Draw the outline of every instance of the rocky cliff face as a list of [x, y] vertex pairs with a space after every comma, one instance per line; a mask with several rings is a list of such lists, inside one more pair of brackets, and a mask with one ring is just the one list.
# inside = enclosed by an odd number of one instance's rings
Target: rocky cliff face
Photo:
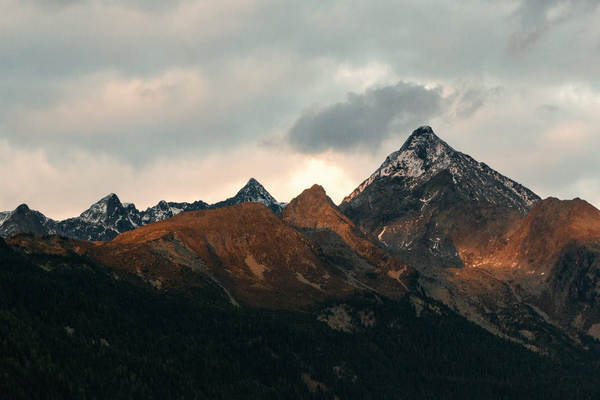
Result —
[[378, 169], [342, 202], [340, 209], [365, 232], [378, 238], [382, 245], [420, 273], [419, 283], [427, 294], [447, 304], [468, 318], [489, 330], [530, 346], [547, 348], [565, 341], [577, 342], [581, 333], [595, 333], [598, 329], [596, 290], [596, 242], [600, 237], [599, 210], [580, 200], [564, 202], [555, 199], [541, 200], [533, 192], [468, 156], [455, 150], [435, 135], [430, 127], [421, 127], [413, 133], [399, 151], [392, 153]]
[[323, 254], [330, 258], [331, 262], [344, 268], [350, 277], [366, 284], [375, 290], [391, 296], [403, 295], [414, 285], [415, 271], [383, 249], [375, 240], [364, 235], [356, 227], [334, 204], [321, 186], [315, 185], [292, 200], [283, 211], [282, 216], [284, 221], [298, 228], [321, 246]]
[[364, 230], [374, 235], [393, 252], [410, 257], [416, 262], [448, 267], [457, 267], [463, 265], [457, 246], [459, 242], [484, 243], [506, 229], [507, 224], [526, 213], [539, 197], [529, 190], [470, 157], [455, 150], [435, 135], [430, 127], [422, 127], [414, 131], [400, 150], [390, 155], [378, 169], [342, 202], [340, 209]]
[[111, 194], [101, 199], [95, 203], [78, 217], [69, 219], [59, 222], [58, 227], [58, 232], [63, 235], [83, 240], [94, 240], [103, 241], [110, 240], [117, 236], [119, 233], [134, 229], [140, 225], [140, 221], [137, 209], [132, 205], [123, 205], [116, 194]]
[[102, 241], [109, 241], [121, 233], [135, 229], [140, 226], [170, 218], [184, 211], [191, 211], [208, 208], [207, 204], [201, 201], [190, 203], [179, 203], [160, 201], [157, 205], [148, 208], [144, 211], [139, 211], [132, 203], [122, 203], [116, 194], [110, 194], [95, 203], [78, 217], [68, 219], [58, 223], [57, 232], [65, 236], [81, 240]]
[[[371, 239], [361, 234], [349, 219], [342, 214], [319, 186], [314, 186], [293, 200], [281, 219], [260, 202], [248, 202], [232, 206], [177, 214], [171, 218], [126, 232], [109, 242], [78, 241], [56, 236], [41, 237], [29, 235], [14, 236], [10, 240], [13, 245], [38, 253], [61, 255], [74, 253], [87, 257], [114, 270], [138, 277], [159, 289], [187, 289], [205, 286], [208, 282], [221, 288], [233, 304], [274, 308], [303, 309], [327, 300], [342, 299], [357, 293], [373, 293], [399, 299], [414, 289], [415, 272], [408, 266], [389, 254]], [[104, 207], [99, 205], [95, 208], [104, 216]]]
[[550, 316], [556, 320], [563, 326], [582, 331], [600, 340], [600, 238], [592, 241], [581, 242], [575, 241], [568, 243], [562, 250], [549, 275], [541, 296], [536, 298], [541, 308], [547, 311]]
[[567, 201], [550, 198], [539, 202], [533, 207], [527, 216], [515, 222], [499, 239], [485, 247], [477, 249], [463, 250], [472, 265], [478, 266], [498, 276], [507, 276], [512, 281], [516, 291], [523, 300], [538, 307], [564, 328], [571, 332], [584, 332], [600, 339], [600, 272], [597, 267], [600, 256], [600, 211], [585, 201], [578, 199]]
[[0, 224], [0, 236], [5, 237], [22, 232], [29, 232], [39, 234], [53, 234], [57, 232], [57, 222], [49, 219], [39, 212], [31, 209], [25, 204], [21, 204], [14, 211], [2, 213]]
[[318, 245], [283, 221], [262, 204], [251, 202], [217, 209], [183, 213], [162, 222], [151, 224], [123, 234], [112, 241], [92, 249], [90, 255], [104, 264], [116, 268], [127, 269], [142, 276], [159, 287], [179, 287], [189, 285], [188, 276], [194, 272], [203, 274], [221, 285], [235, 303], [276, 308], [300, 308], [328, 298], [338, 298], [359, 289], [344, 274], [321, 255]]

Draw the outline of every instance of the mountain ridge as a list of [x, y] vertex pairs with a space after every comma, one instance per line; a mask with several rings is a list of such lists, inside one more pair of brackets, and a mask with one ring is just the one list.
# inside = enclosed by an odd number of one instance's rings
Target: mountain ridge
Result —
[[[247, 202], [259, 202], [264, 204], [277, 214], [283, 209], [283, 204], [276, 201], [264, 187], [256, 179], [251, 178], [245, 186], [240, 189], [236, 195], [223, 201], [211, 205], [200, 200], [191, 203], [185, 202], [169, 202], [162, 200], [155, 205], [139, 211], [133, 203], [123, 203], [115, 193], [110, 193], [95, 202], [78, 216], [56, 221], [48, 218], [38, 211], [31, 210], [25, 203], [14, 210], [0, 213], [0, 236], [7, 237], [13, 234], [30, 232], [40, 234], [58, 234], [82, 240], [99, 241], [109, 241], [121, 233], [132, 230], [144, 225], [164, 220], [183, 212], [222, 207]], [[26, 209], [27, 215], [23, 215]]]
[[[455, 150], [438, 138], [430, 127], [417, 128], [399, 150], [389, 155], [382, 165], [340, 204], [340, 208], [363, 232], [377, 238], [386, 249], [420, 272], [419, 283], [427, 295], [444, 303], [472, 321], [489, 330], [530, 346], [550, 345], [564, 340], [552, 332], [557, 325], [575, 344], [583, 334], [600, 335], [600, 295], [600, 279], [595, 278], [599, 268], [595, 260], [600, 259], [600, 210], [581, 200], [561, 201], [551, 198], [542, 200], [530, 190], [466, 155]], [[567, 280], [565, 271], [579, 278]]]

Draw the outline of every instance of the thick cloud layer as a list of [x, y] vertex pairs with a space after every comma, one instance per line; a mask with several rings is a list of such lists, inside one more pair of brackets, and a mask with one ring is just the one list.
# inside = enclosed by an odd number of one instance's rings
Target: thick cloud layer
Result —
[[[299, 177], [298, 171], [330, 171], [327, 188], [339, 200], [375, 168], [386, 155], [398, 147], [414, 127], [428, 122], [447, 141], [547, 196], [584, 197], [600, 206], [600, 165], [592, 150], [600, 144], [600, 72], [600, 0], [517, 0], [508, 2], [436, 0], [398, 1], [242, 0], [197, 1], [87, 0], [0, 0], [0, 150], [13, 164], [1, 168], [0, 210], [11, 209], [21, 202], [33, 203], [51, 216], [76, 214], [107, 191], [129, 190], [130, 200], [144, 205], [157, 198], [189, 200], [225, 197], [250, 175], [266, 174], [275, 194], [285, 201], [321, 176]], [[237, 172], [224, 176], [215, 172], [229, 169]], [[180, 185], [192, 185], [195, 189], [183, 192]], [[295, 160], [295, 166], [281, 160]]]
[[404, 132], [424, 121], [429, 120], [442, 112], [443, 100], [439, 89], [428, 89], [422, 86], [403, 82], [394, 85], [367, 90], [364, 94], [349, 93], [345, 102], [323, 107], [317, 107], [307, 110], [294, 124], [290, 131], [289, 140], [294, 147], [303, 152], [320, 152], [328, 150], [342, 150], [360, 147], [378, 148], [382, 141], [394, 131]]
[[288, 141], [298, 151], [308, 153], [320, 153], [326, 151], [344, 151], [360, 149], [380, 150], [382, 143], [395, 134], [402, 136], [419, 125], [430, 124], [434, 120], [457, 118], [467, 118], [477, 111], [484, 103], [487, 97], [492, 95], [496, 90], [469, 89], [444, 96], [442, 87], [428, 88], [422, 85], [405, 82], [400, 82], [394, 85], [371, 88], [362, 93], [349, 93], [345, 102], [321, 107], [316, 106], [305, 111], [289, 130]]

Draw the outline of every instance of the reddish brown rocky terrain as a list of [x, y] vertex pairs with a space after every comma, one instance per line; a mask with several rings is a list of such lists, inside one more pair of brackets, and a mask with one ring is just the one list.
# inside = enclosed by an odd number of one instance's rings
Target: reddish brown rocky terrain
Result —
[[[306, 193], [317, 192], [317, 196], [299, 196], [284, 220], [260, 203], [247, 203], [215, 209], [189, 212], [121, 234], [111, 242], [86, 242], [54, 236], [19, 235], [10, 239], [10, 243], [25, 252], [64, 255], [70, 252], [85, 256], [120, 273], [128, 273], [141, 279], [159, 289], [182, 289], [215, 284], [223, 290], [234, 304], [274, 308], [303, 308], [328, 299], [342, 298], [358, 291], [382, 291], [391, 296], [401, 296], [407, 292], [411, 276], [408, 268], [372, 242], [352, 230], [352, 223], [338, 211], [320, 187]], [[323, 223], [319, 226], [332, 228], [312, 234], [296, 228], [319, 216], [314, 210], [323, 211]], [[324, 239], [330, 232], [341, 232], [335, 246], [331, 246], [331, 238]]]
[[218, 209], [184, 213], [170, 219], [122, 234], [110, 242], [95, 249], [92, 256], [110, 266], [126, 269], [142, 275], [160, 287], [186, 285], [185, 275], [191, 271], [206, 274], [219, 283], [232, 297], [232, 301], [258, 306], [281, 308], [302, 307], [327, 298], [342, 296], [355, 290], [340, 272], [319, 258], [319, 249], [313, 242], [285, 223], [265, 206], [258, 203], [245, 203]]
[[549, 198], [535, 204], [525, 217], [513, 222], [504, 232], [499, 232], [499, 240], [494, 247], [488, 248], [482, 246], [481, 254], [488, 253], [478, 260], [474, 260], [475, 264], [523, 269], [530, 273], [547, 274], [567, 244], [574, 241], [582, 243], [600, 238], [600, 211], [585, 201], [578, 199], [567, 201], [562, 201], [555, 198]]
[[327, 195], [324, 189], [320, 185], [315, 185], [305, 190], [288, 204], [282, 213], [282, 217], [284, 221], [298, 228], [302, 229], [304, 234], [315, 240], [329, 257], [338, 259], [338, 264], [346, 265], [349, 273], [376, 290], [391, 296], [403, 295], [413, 283], [416, 276], [415, 271], [406, 264], [386, 251], [373, 238], [365, 236], [354, 224], [351, 220], [342, 213]]
[[377, 171], [346, 198], [338, 208], [318, 184], [304, 191], [287, 205], [279, 216], [256, 201], [221, 208], [187, 212], [122, 234], [110, 242], [85, 242], [54, 236], [16, 235], [7, 241], [22, 252], [62, 255], [73, 253], [113, 269], [115, 276], [133, 277], [159, 289], [181, 289], [210, 286], [217, 287], [233, 304], [273, 308], [300, 309], [331, 299], [341, 299], [358, 292], [371, 292], [392, 298], [423, 294], [442, 302], [469, 319], [492, 332], [540, 351], [569, 343], [577, 345], [583, 333], [600, 338], [600, 211], [583, 200], [562, 201], [552, 198], [542, 200], [528, 189], [454, 149], [437, 137], [428, 126], [415, 131], [400, 150], [391, 154]]
[[445, 303], [463, 315], [489, 330], [531, 346], [563, 340], [551, 332], [557, 327], [575, 338], [583, 332], [597, 336], [600, 331], [598, 261], [598, 243], [600, 239], [600, 211], [582, 200], [562, 201], [551, 198], [543, 201], [531, 191], [470, 157], [455, 150], [434, 134], [430, 126], [416, 129], [399, 151], [390, 154], [378, 169], [342, 202], [340, 209], [367, 234], [377, 238], [384, 247], [420, 273], [419, 283], [428, 295]]

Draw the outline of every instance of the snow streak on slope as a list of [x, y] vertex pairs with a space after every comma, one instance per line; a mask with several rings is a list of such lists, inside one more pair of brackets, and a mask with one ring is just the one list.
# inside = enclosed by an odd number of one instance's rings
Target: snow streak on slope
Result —
[[492, 204], [505, 203], [525, 214], [539, 198], [539, 197], [525, 187], [493, 170], [484, 163], [478, 162], [471, 157], [455, 150], [437, 136], [429, 126], [423, 126], [414, 131], [404, 144], [401, 149], [389, 155], [378, 169], [342, 202], [350, 202], [375, 182], [387, 179], [403, 179], [406, 190], [410, 190], [428, 181], [441, 172], [448, 171], [451, 175], [456, 187], [472, 200], [485, 201]]

